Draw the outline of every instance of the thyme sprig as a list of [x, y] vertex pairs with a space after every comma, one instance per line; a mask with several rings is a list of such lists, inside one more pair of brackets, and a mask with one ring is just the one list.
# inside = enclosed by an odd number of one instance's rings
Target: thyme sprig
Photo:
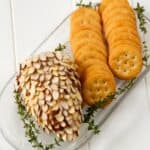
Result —
[[55, 47], [55, 51], [61, 51], [65, 49], [66, 47], [66, 46], [60, 43], [59, 44], [57, 47], [56, 49]]
[[95, 9], [99, 7], [100, 3], [92, 3], [91, 1], [86, 4], [82, 1], [84, 0], [80, 0], [79, 3], [76, 3], [76, 6], [79, 7], [94, 8]]
[[25, 135], [28, 139], [28, 140], [31, 144], [32, 146], [38, 150], [50, 150], [56, 147], [56, 146], [60, 146], [60, 145], [62, 141], [63, 140], [55, 138], [53, 142], [53, 143], [45, 145], [40, 141], [39, 142], [38, 135], [40, 134], [39, 130], [34, 121], [32, 115], [27, 112], [25, 107], [23, 103], [23, 101], [19, 92], [15, 90], [14, 92], [14, 96], [18, 109], [18, 114], [19, 114], [22, 121], [24, 125], [25, 131]]
[[145, 11], [144, 7], [139, 4], [141, 3], [137, 3], [136, 9], [135, 7], [134, 9], [136, 12], [139, 22], [139, 27], [141, 31], [145, 34], [147, 33], [147, 29], [145, 25], [146, 25], [147, 21], [146, 21], [144, 13]]
[[[134, 10], [136, 11], [137, 17], [139, 21], [139, 27], [144, 36], [145, 36], [147, 32], [147, 28], [146, 27], [147, 21], [144, 14], [145, 12], [145, 10], [143, 6], [141, 6], [138, 2], [137, 5], [135, 9]], [[150, 65], [148, 61], [149, 61], [149, 58], [150, 56], [147, 44], [147, 42], [145, 41], [142, 42], [143, 48], [143, 64], [145, 67], [149, 67]]]
[[149, 61], [150, 53], [149, 55], [148, 47], [146, 41], [144, 41], [142, 42], [143, 46], [143, 64], [146, 68], [150, 66]]
[[83, 0], [80, 0], [79, 3], [76, 4], [76, 6], [81, 7], [92, 7], [92, 2], [87, 3], [89, 4], [85, 4], [84, 5]]

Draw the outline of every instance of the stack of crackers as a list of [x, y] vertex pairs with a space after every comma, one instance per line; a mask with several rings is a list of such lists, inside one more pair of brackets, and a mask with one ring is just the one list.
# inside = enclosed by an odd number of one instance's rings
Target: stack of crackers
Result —
[[[91, 105], [95, 104], [98, 100], [104, 101], [105, 98], [114, 93], [116, 89], [116, 85], [114, 75], [120, 79], [128, 80], [136, 77], [140, 73], [142, 66], [142, 62], [141, 41], [138, 34], [136, 23], [136, 18], [133, 10], [130, 6], [127, 0], [103, 0], [98, 10], [93, 8], [80, 7], [72, 13], [71, 18], [71, 26], [70, 41], [72, 49], [75, 62], [78, 66], [78, 71], [80, 75], [82, 86], [82, 92], [83, 98], [85, 103]], [[110, 99], [101, 106], [103, 108], [109, 104], [111, 101]]]
[[[91, 8], [80, 7], [79, 9], [78, 9], [74, 12], [73, 13], [71, 17], [71, 31], [70, 40], [74, 58], [76, 63], [79, 67], [78, 66], [78, 71], [80, 75], [81, 79], [82, 87], [82, 93], [84, 100], [84, 102], [90, 105], [94, 104], [98, 101], [115, 92], [115, 88], [116, 86], [114, 78], [112, 73], [109, 68], [107, 64], [107, 56], [108, 56], [104, 42], [102, 34], [102, 29], [101, 20], [100, 16], [97, 11]], [[109, 99], [108, 103], [111, 101]], [[106, 106], [101, 106], [104, 107]]]
[[99, 12], [101, 15], [105, 37], [106, 41], [107, 40], [109, 52], [109, 65], [116, 76], [121, 79], [126, 80], [134, 78], [140, 73], [142, 66], [142, 60], [141, 41], [137, 30], [136, 19], [134, 12], [134, 11], [130, 6], [127, 0], [103, 0], [102, 4], [100, 6]]

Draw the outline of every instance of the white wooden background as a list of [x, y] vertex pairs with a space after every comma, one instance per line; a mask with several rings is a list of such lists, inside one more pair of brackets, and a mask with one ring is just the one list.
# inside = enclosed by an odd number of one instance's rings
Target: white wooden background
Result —
[[[75, 4], [75, 0], [11, 0], [0, 0], [0, 71], [0, 91], [6, 82], [12, 75], [15, 71], [17, 63], [21, 61], [30, 54], [35, 47], [41, 42], [48, 33], [54, 29], [57, 24], [70, 12], [71, 12]], [[83, 147], [82, 150], [150, 150], [150, 85], [150, 72], [149, 75], [142, 80], [137, 86], [126, 98], [123, 102], [113, 113], [103, 126], [100, 134], [92, 138], [92, 140]], [[13, 150], [5, 141], [0, 134], [0, 150]], [[143, 4], [150, 15], [150, 4], [149, 0], [137, 0]], [[131, 3], [135, 6], [137, 1], [133, 0]], [[150, 36], [149, 38], [149, 46], [150, 44]]]

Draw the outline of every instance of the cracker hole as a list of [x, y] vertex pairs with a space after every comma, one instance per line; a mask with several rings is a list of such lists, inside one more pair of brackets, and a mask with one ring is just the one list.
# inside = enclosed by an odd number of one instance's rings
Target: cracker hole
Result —
[[116, 58], [116, 61], [119, 62], [121, 61], [120, 58]]
[[99, 88], [97, 88], [96, 91], [99, 92]]
[[127, 58], [128, 54], [127, 53], [124, 54]]
[[93, 88], [91, 88], [89, 89], [91, 93], [93, 92]]
[[134, 68], [137, 66], [134, 64], [132, 64], [131, 67]]
[[115, 70], [119, 70], [119, 67], [116, 67]]
[[122, 71], [125, 73], [128, 71], [125, 69]]
[[106, 83], [106, 81], [102, 80], [101, 82], [104, 86]]
[[128, 64], [127, 59], [125, 62], [124, 60], [124, 64], [127, 65]]
[[92, 99], [95, 99], [95, 95], [91, 94]]
[[133, 56], [132, 55], [131, 59], [135, 59], [137, 57]]

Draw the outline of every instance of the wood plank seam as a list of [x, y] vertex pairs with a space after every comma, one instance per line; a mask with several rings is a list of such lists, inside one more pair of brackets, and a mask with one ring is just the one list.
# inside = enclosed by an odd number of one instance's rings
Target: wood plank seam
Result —
[[13, 0], [9, 0], [10, 10], [10, 24], [11, 28], [12, 42], [13, 57], [14, 63], [14, 70], [16, 73], [17, 69], [17, 63], [16, 58], [17, 60], [16, 55], [16, 45], [15, 34], [16, 36], [15, 32], [16, 34], [15, 29], [15, 24], [14, 13], [13, 9], [14, 10], [13, 4]]

